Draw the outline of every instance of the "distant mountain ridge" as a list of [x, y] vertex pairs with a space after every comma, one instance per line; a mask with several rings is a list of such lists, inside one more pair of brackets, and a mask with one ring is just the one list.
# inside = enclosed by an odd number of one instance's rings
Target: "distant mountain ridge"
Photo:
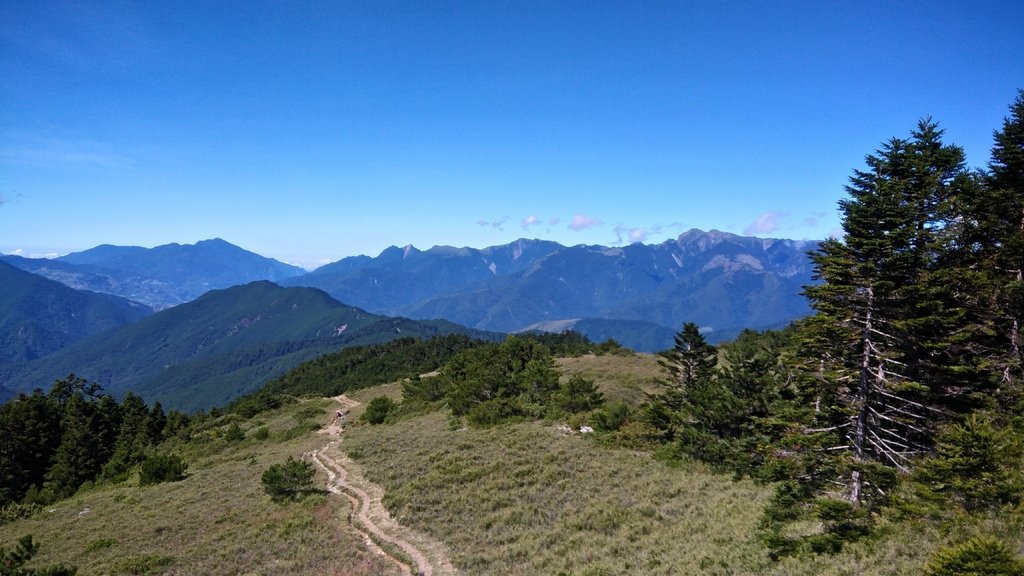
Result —
[[521, 239], [506, 245], [480, 249], [439, 246], [422, 252], [412, 246], [388, 248], [375, 258], [363, 256], [343, 259], [306, 275], [285, 279], [282, 284], [319, 287], [340, 300], [379, 313], [421, 318], [443, 318], [475, 328], [511, 332], [562, 325], [570, 321], [574, 327], [593, 337], [610, 336], [639, 350], [657, 350], [671, 345], [671, 335], [686, 321], [699, 323], [713, 340], [731, 337], [744, 328], [763, 329], [780, 327], [811, 312], [801, 292], [803, 286], [812, 282], [812, 266], [805, 253], [816, 246], [816, 242], [744, 237], [714, 230], [707, 232], [694, 229], [661, 244], [614, 247], [580, 245], [567, 247], [554, 242]]
[[74, 288], [117, 295], [157, 309], [161, 309], [193, 300], [211, 289], [225, 288], [259, 280], [277, 281], [305, 273], [304, 269], [261, 256], [215, 237], [192, 245], [174, 243], [150, 248], [105, 245], [53, 259], [35, 259], [6, 256], [0, 258], [11, 265], [62, 283]]
[[508, 244], [483, 248], [436, 246], [424, 251], [411, 246], [387, 248], [375, 257], [355, 255], [308, 272], [246, 251], [217, 238], [190, 245], [171, 244], [150, 249], [105, 245], [52, 260], [0, 257], [13, 265], [78, 288], [119, 295], [160, 309], [192, 300], [208, 290], [260, 280], [321, 289], [342, 302], [376, 314], [423, 319], [441, 318], [481, 330], [512, 332], [569, 325], [598, 341], [611, 337], [636, 350], [651, 351], [667, 348], [684, 321], [698, 323], [712, 342], [731, 338], [744, 328], [760, 329], [779, 328], [811, 311], [801, 294], [803, 286], [813, 282], [811, 264], [806, 255], [816, 242], [746, 237], [714, 230], [707, 232], [695, 229], [660, 244], [633, 244], [617, 247], [579, 245], [567, 247], [553, 241], [521, 239]]
[[0, 365], [31, 360], [53, 353], [91, 335], [134, 322], [152, 314], [153, 310], [145, 306], [116, 296], [76, 290], [62, 284], [0, 262]]
[[13, 391], [28, 391], [35, 387], [47, 387], [56, 379], [72, 373], [101, 384], [107, 391], [119, 395], [130, 390], [151, 401], [159, 400], [168, 407], [194, 411], [220, 405], [251, 391], [302, 361], [349, 346], [377, 343], [405, 336], [426, 337], [438, 334], [466, 334], [478, 338], [488, 335], [443, 321], [415, 321], [403, 318], [387, 318], [338, 302], [320, 290], [308, 288], [284, 288], [265, 280], [209, 292], [191, 302], [172, 307], [134, 323], [92, 336], [35, 361], [0, 367], [0, 386]]

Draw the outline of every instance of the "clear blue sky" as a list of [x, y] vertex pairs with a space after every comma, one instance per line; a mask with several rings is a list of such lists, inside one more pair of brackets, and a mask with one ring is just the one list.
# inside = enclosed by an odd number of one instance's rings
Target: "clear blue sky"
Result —
[[557, 2], [257, 2], [62, 2], [6, 0], [0, 4], [0, 252], [37, 255], [81, 250], [102, 243], [146, 246], [219, 237], [262, 254], [309, 267], [355, 254], [375, 254], [391, 244], [488, 246], [528, 237], [606, 245], [635, 241], [660, 242], [692, 227], [776, 237], [822, 238], [839, 227], [835, 205], [852, 170], [886, 138], [907, 135], [921, 116], [932, 115], [946, 130], [946, 140], [964, 147], [972, 167], [987, 163], [992, 136], [1024, 80], [1024, 1], [890, 2]]

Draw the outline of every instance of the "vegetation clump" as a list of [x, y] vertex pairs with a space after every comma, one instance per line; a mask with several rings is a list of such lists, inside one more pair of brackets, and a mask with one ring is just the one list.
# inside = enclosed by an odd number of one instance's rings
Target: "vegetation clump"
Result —
[[180, 480], [184, 478], [187, 465], [180, 457], [174, 454], [153, 454], [145, 459], [140, 466], [139, 475], [139, 483], [143, 486]]
[[15, 548], [9, 551], [0, 546], [0, 576], [73, 576], [78, 572], [76, 567], [61, 565], [54, 565], [41, 568], [31, 568], [24, 566], [38, 553], [40, 545], [34, 541], [32, 535], [26, 535], [20, 538]]
[[983, 536], [972, 538], [956, 546], [944, 548], [937, 551], [929, 562], [925, 574], [931, 576], [1024, 576], [1024, 564], [1001, 540]]
[[289, 456], [285, 462], [272, 465], [262, 474], [261, 479], [265, 492], [270, 495], [273, 500], [278, 501], [298, 498], [312, 489], [312, 480], [314, 473], [314, 467], [307, 462]]
[[390, 397], [384, 396], [380, 396], [372, 399], [368, 404], [365, 411], [360, 419], [371, 424], [383, 424], [387, 418], [395, 409], [397, 405]]

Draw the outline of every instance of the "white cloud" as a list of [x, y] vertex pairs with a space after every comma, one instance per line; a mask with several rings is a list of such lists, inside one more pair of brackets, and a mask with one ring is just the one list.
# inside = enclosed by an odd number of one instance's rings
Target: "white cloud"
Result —
[[632, 243], [645, 241], [647, 237], [647, 233], [644, 229], [638, 228], [634, 228], [629, 231], [629, 239]]
[[37, 259], [42, 258], [51, 259], [60, 257], [63, 254], [56, 252], [47, 252], [43, 253], [37, 252], [29, 252], [20, 248], [4, 253], [6, 255], [20, 256], [18, 257]]
[[575, 231], [578, 231], [602, 225], [602, 221], [582, 214], [577, 214], [572, 219], [570, 223], [567, 227]]
[[521, 225], [523, 229], [529, 229], [529, 227], [540, 223], [540, 219], [535, 215], [530, 215], [522, 220]]
[[790, 214], [788, 211], [767, 211], [758, 216], [756, 220], [744, 229], [744, 234], [750, 236], [761, 234], [768, 234], [774, 232], [778, 229], [779, 221]]
[[510, 219], [506, 216], [499, 220], [490, 221], [484, 220], [478, 220], [477, 224], [482, 227], [490, 227], [498, 230], [503, 232], [503, 227], [507, 222]]

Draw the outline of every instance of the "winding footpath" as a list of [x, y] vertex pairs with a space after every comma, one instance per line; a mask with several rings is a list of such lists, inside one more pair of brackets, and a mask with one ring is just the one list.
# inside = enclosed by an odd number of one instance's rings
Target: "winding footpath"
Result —
[[[327, 474], [327, 490], [332, 493], [343, 495], [351, 502], [353, 513], [349, 515], [349, 522], [363, 534], [366, 545], [371, 550], [395, 563], [403, 576], [449, 576], [457, 573], [446, 554], [443, 545], [397, 522], [391, 518], [381, 501], [382, 489], [357, 475], [350, 459], [343, 454], [333, 457], [327, 453], [340, 444], [343, 428], [339, 419], [333, 419], [320, 431], [332, 437], [328, 442], [307, 455]], [[334, 398], [346, 411], [360, 404], [342, 395]], [[388, 551], [384, 547], [400, 552], [401, 556]]]

